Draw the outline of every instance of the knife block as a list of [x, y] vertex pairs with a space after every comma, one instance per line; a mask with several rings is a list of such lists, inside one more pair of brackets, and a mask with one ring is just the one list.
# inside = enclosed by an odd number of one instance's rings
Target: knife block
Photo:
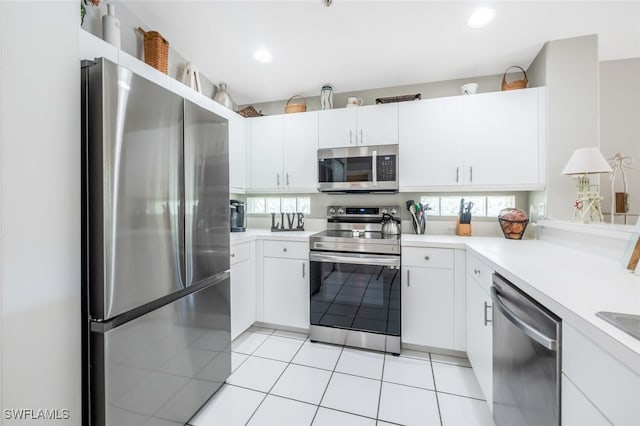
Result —
[[461, 236], [471, 236], [471, 224], [463, 224], [458, 221], [457, 219], [456, 224], [456, 235]]

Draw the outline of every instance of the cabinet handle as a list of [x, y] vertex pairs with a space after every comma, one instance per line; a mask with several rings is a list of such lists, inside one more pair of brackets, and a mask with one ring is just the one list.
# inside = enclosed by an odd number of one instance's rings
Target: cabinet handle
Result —
[[456, 167], [456, 183], [459, 183], [459, 167]]
[[281, 174], [277, 173], [277, 185], [279, 188], [280, 184], [280, 175]]
[[363, 129], [360, 129], [360, 144], [364, 144]]
[[473, 169], [471, 165], [470, 170], [469, 176], [470, 178], [470, 182], [473, 182]]
[[410, 270], [407, 270], [407, 287], [411, 286], [410, 285]]
[[289, 173], [286, 173], [286, 185], [289, 186], [290, 186], [290, 177]]
[[475, 275], [479, 275], [481, 271], [481, 270], [474, 268], [473, 272], [474, 272]]
[[306, 274], [305, 267], [306, 265], [303, 261], [302, 266], [302, 277], [305, 278]]
[[283, 248], [283, 252], [287, 252], [287, 248], [285, 248], [287, 247]]
[[350, 128], [349, 134], [350, 136], [349, 140], [350, 138], [350, 144], [353, 144], [353, 132]]
[[487, 326], [488, 326], [489, 323], [492, 323], [492, 320], [487, 318], [487, 311], [493, 307], [490, 305], [485, 301], [484, 304], [484, 325]]
[[428, 260], [429, 262], [430, 258], [429, 256], [425, 256], [424, 258], [427, 262]]
[[235, 257], [235, 253], [231, 253], [230, 257], [231, 256], [233, 259]]

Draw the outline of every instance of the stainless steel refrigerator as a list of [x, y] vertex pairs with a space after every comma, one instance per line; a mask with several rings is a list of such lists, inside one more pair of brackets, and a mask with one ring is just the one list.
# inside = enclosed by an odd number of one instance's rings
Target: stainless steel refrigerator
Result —
[[231, 371], [230, 333], [228, 147], [228, 121], [208, 111], [108, 60], [82, 63], [83, 261], [83, 424], [118, 426], [184, 424], [224, 382]]

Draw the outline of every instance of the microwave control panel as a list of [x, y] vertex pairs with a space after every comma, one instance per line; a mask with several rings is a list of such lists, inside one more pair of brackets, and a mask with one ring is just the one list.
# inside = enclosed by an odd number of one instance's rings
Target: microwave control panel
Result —
[[378, 181], [396, 181], [396, 155], [386, 155], [377, 157], [377, 177]]

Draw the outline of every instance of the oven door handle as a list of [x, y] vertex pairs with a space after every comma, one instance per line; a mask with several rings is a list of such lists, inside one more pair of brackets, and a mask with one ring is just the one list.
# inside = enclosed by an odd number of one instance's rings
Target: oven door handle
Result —
[[367, 255], [343, 253], [339, 254], [316, 253], [312, 252], [310, 255], [310, 262], [337, 263], [356, 264], [378, 266], [385, 266], [399, 268], [400, 266], [400, 257], [391, 255], [388, 256], [384, 255]]
[[554, 351], [558, 351], [558, 342], [556, 339], [550, 338], [521, 319], [512, 311], [507, 307], [501, 299], [496, 286], [491, 286], [491, 298], [497, 310], [501, 313], [515, 326], [532, 339], [549, 350]]

